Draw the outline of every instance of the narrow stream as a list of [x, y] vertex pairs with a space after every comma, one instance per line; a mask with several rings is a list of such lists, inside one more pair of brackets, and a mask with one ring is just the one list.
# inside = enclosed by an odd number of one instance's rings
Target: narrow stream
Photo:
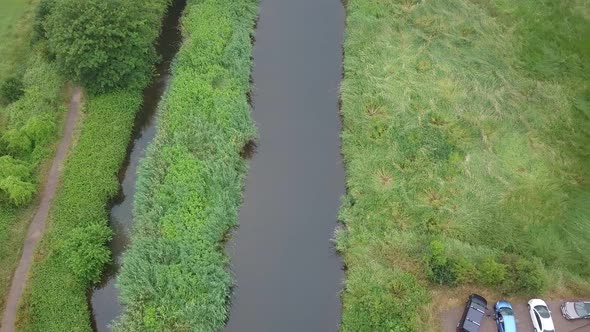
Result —
[[118, 299], [119, 292], [115, 286], [115, 280], [119, 270], [121, 257], [129, 242], [129, 234], [133, 221], [133, 207], [138, 161], [144, 156], [146, 148], [154, 137], [156, 130], [156, 124], [155, 117], [158, 104], [167, 87], [170, 78], [169, 71], [171, 62], [178, 50], [182, 40], [179, 28], [179, 20], [185, 5], [185, 0], [175, 0], [169, 9], [167, 14], [162, 23], [162, 31], [156, 43], [156, 48], [162, 60], [156, 67], [156, 74], [152, 82], [143, 92], [143, 101], [141, 109], [137, 113], [132, 136], [128, 149], [128, 153], [124, 164], [120, 171], [119, 177], [121, 186], [120, 191], [110, 210], [110, 225], [114, 231], [114, 235], [110, 245], [113, 257], [113, 263], [106, 271], [102, 281], [92, 292], [90, 302], [93, 315], [93, 327], [97, 332], [110, 331], [110, 324], [121, 314], [123, 309]]
[[242, 206], [239, 214], [240, 226], [235, 231], [227, 249], [231, 259], [231, 269], [237, 284], [233, 291], [231, 311], [225, 332], [329, 332], [338, 330], [341, 312], [340, 292], [343, 279], [342, 263], [331, 242], [337, 222], [337, 216], [341, 197], [345, 191], [344, 171], [340, 153], [339, 83], [341, 78], [342, 46], [345, 13], [341, 0], [261, 0], [253, 57], [253, 117], [259, 129], [260, 139], [257, 143], [257, 151], [252, 157]]

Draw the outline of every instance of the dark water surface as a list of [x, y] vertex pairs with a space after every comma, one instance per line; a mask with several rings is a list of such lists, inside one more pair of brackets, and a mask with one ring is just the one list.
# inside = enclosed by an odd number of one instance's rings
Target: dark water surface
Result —
[[95, 330], [100, 332], [111, 330], [109, 325], [121, 314], [123, 309], [118, 299], [119, 292], [115, 285], [115, 280], [119, 270], [121, 257], [129, 242], [129, 234], [133, 221], [133, 203], [136, 186], [136, 173], [139, 159], [145, 155], [146, 148], [152, 140], [156, 132], [156, 124], [155, 117], [158, 104], [167, 87], [170, 78], [169, 71], [171, 61], [177, 52], [181, 42], [181, 34], [179, 28], [179, 20], [185, 4], [185, 0], [176, 0], [169, 9], [167, 15], [164, 19], [161, 33], [156, 44], [156, 48], [163, 60], [156, 67], [156, 75], [151, 83], [143, 92], [143, 104], [136, 117], [132, 137], [128, 149], [127, 157], [119, 175], [121, 185], [120, 192], [110, 210], [110, 225], [114, 232], [113, 238], [110, 245], [113, 255], [113, 262], [104, 275], [102, 283], [92, 291], [91, 300], [91, 308], [93, 315], [93, 322]]
[[241, 225], [235, 231], [227, 249], [231, 257], [232, 268], [237, 285], [234, 289], [230, 316], [225, 332], [324, 332], [337, 331], [340, 320], [341, 306], [339, 294], [343, 278], [342, 264], [330, 240], [333, 236], [341, 197], [345, 191], [344, 171], [340, 153], [339, 83], [341, 78], [342, 44], [345, 12], [340, 0], [262, 0], [254, 50], [253, 93], [253, 117], [259, 129], [260, 139], [250, 164], [244, 198], [239, 217]]

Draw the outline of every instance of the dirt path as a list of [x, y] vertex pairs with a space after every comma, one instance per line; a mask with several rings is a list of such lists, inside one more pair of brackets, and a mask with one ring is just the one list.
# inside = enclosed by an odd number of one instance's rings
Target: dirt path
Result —
[[17, 309], [20, 298], [26, 282], [27, 276], [32, 262], [34, 251], [43, 233], [48, 215], [49, 209], [57, 188], [63, 163], [71, 143], [73, 131], [79, 115], [82, 94], [80, 88], [75, 88], [70, 103], [66, 124], [61, 142], [60, 142], [41, 194], [39, 207], [29, 227], [25, 241], [21, 258], [13, 277], [11, 287], [8, 296], [5, 309], [0, 327], [0, 332], [11, 332], [15, 330], [14, 327]]

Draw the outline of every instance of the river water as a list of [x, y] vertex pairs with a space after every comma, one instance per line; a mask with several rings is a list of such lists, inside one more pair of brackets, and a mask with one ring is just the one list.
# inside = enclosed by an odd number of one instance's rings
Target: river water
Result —
[[136, 175], [138, 162], [145, 154], [146, 149], [154, 137], [156, 130], [156, 112], [158, 104], [168, 85], [170, 77], [169, 71], [171, 62], [178, 50], [182, 40], [179, 28], [179, 20], [185, 4], [184, 0], [174, 1], [162, 23], [161, 33], [156, 43], [156, 48], [162, 60], [156, 67], [156, 74], [152, 82], [143, 92], [143, 100], [141, 109], [137, 113], [131, 140], [129, 144], [127, 157], [119, 175], [121, 185], [119, 194], [114, 201], [110, 210], [110, 225], [114, 232], [110, 247], [113, 257], [113, 262], [104, 274], [102, 282], [92, 291], [90, 302], [93, 318], [93, 327], [97, 332], [110, 331], [110, 324], [122, 313], [123, 309], [118, 299], [119, 292], [115, 286], [116, 279], [120, 266], [122, 254], [128, 245], [130, 232], [133, 222], [133, 204], [136, 185]]
[[341, 78], [342, 48], [345, 13], [341, 0], [262, 0], [253, 53], [253, 117], [259, 129], [260, 138], [250, 163], [243, 203], [239, 215], [240, 223], [227, 247], [236, 284], [233, 292], [231, 311], [225, 332], [337, 332], [341, 313], [340, 291], [343, 279], [342, 263], [331, 242], [337, 222], [340, 199], [345, 191], [344, 171], [340, 152], [339, 83]]

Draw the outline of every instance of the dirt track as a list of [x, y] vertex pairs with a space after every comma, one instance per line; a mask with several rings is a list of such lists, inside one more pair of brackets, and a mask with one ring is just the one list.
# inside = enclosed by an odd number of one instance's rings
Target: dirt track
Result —
[[[546, 301], [552, 313], [552, 317], [555, 325], [556, 332], [590, 332], [590, 321], [586, 320], [568, 321], [563, 318], [561, 314], [560, 305], [561, 301]], [[520, 332], [529, 332], [533, 331], [533, 327], [529, 313], [527, 309], [527, 305], [524, 301], [523, 303], [512, 303], [517, 323], [517, 330]], [[454, 332], [463, 312], [464, 307], [456, 307], [442, 314], [441, 320], [443, 323], [443, 332]], [[481, 327], [480, 332], [497, 332], [496, 324], [493, 318], [493, 307], [495, 302], [488, 303], [489, 312], [492, 316], [490, 317], [485, 317]]]
[[45, 226], [51, 202], [55, 194], [59, 181], [61, 169], [71, 143], [73, 131], [79, 115], [82, 93], [79, 88], [75, 88], [73, 92], [69, 107], [65, 129], [52, 163], [40, 196], [40, 204], [29, 227], [18, 266], [14, 274], [5, 309], [0, 327], [0, 332], [11, 332], [15, 330], [14, 327], [17, 309], [20, 298], [26, 282], [27, 277], [32, 261], [35, 248], [42, 236]]

